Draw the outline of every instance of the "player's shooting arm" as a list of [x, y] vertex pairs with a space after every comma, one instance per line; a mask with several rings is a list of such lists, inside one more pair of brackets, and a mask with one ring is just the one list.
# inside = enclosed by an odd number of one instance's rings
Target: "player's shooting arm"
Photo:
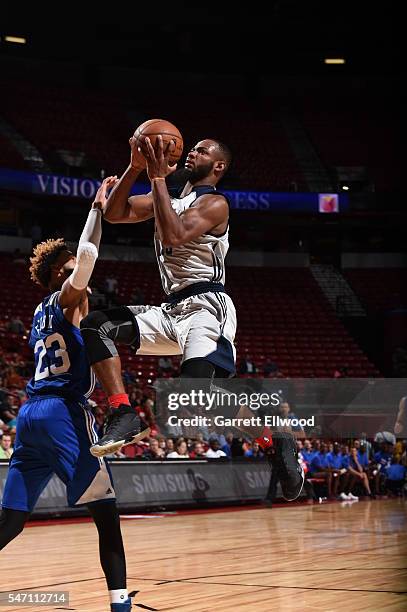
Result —
[[63, 284], [59, 298], [59, 302], [62, 308], [77, 307], [86, 297], [86, 292], [94, 267], [98, 254], [102, 231], [102, 208], [105, 203], [107, 190], [117, 182], [117, 177], [108, 177], [102, 183], [98, 190], [94, 201], [90, 210], [83, 230], [79, 241], [76, 258], [76, 263], [73, 272]]
[[229, 210], [225, 198], [219, 195], [207, 194], [201, 196], [195, 206], [188, 209], [179, 217], [173, 210], [167, 188], [164, 180], [157, 178], [152, 180], [152, 190], [154, 213], [157, 230], [160, 240], [165, 247], [173, 247], [185, 244], [208, 232], [223, 232], [227, 223]]
[[141, 170], [129, 165], [116, 186], [111, 192], [107, 200], [103, 210], [104, 214], [104, 219], [110, 223], [138, 223], [154, 217], [152, 195], [150, 194], [133, 196], [129, 197], [130, 191]]
[[128, 167], [120, 179], [115, 187], [110, 193], [103, 208], [104, 218], [110, 223], [135, 223], [147, 220], [154, 217], [151, 193], [145, 195], [133, 196], [130, 197], [130, 192], [134, 183], [146, 165], [146, 161], [137, 149], [136, 139], [132, 136], [129, 140], [131, 151], [131, 159]]

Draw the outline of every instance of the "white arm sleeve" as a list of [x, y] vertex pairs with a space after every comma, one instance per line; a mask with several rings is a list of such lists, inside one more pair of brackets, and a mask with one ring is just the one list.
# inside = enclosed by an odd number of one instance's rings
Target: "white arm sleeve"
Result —
[[81, 236], [79, 242], [77, 253], [77, 259], [75, 267], [70, 277], [70, 283], [75, 289], [82, 290], [87, 287], [91, 277], [98, 254], [98, 250], [101, 237], [101, 219], [102, 215], [99, 209], [92, 208], [89, 212], [87, 220]]

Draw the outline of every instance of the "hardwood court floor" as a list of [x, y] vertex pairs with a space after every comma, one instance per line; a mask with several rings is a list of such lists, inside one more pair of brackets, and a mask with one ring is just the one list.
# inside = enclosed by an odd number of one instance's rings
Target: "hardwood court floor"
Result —
[[[284, 611], [340, 611], [348, 609], [389, 612], [407, 610], [407, 503], [400, 500], [380, 500], [368, 502], [334, 503], [311, 506], [302, 505], [200, 514], [191, 514], [139, 520], [123, 519], [123, 530], [128, 562], [129, 590], [138, 590], [132, 609], [189, 612]], [[96, 531], [91, 523], [47, 525], [29, 528], [0, 554], [1, 591], [16, 589], [36, 589], [69, 590], [71, 605], [58, 608], [86, 612], [106, 612], [108, 608], [104, 581], [98, 560]], [[55, 606], [48, 608], [13, 606], [0, 607], [0, 612], [59, 609]]]

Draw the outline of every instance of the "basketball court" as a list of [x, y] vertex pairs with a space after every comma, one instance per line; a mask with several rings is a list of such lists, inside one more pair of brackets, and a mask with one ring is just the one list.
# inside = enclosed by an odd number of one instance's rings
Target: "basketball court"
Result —
[[[296, 504], [266, 508], [228, 509], [128, 517], [123, 519], [122, 526], [127, 555], [129, 590], [139, 590], [133, 601], [134, 609], [184, 612], [278, 610], [282, 612], [295, 610], [334, 611], [343, 609], [401, 611], [407, 609], [407, 524], [406, 503], [401, 500], [378, 500], [370, 502], [327, 503], [313, 506]], [[43, 609], [101, 612], [108, 609], [105, 583], [98, 559], [96, 530], [92, 523], [80, 520], [37, 523], [22, 534], [2, 555], [0, 563], [3, 590], [52, 590], [69, 591], [70, 603]], [[4, 612], [37, 610], [41, 608], [15, 605], [1, 607]]]

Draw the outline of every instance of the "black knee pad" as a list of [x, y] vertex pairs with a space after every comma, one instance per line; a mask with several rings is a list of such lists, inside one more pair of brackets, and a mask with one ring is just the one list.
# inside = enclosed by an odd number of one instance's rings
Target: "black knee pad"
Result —
[[89, 361], [91, 365], [98, 362], [118, 355], [114, 342], [135, 346], [136, 350], [140, 347], [140, 333], [136, 318], [126, 306], [123, 306], [101, 311], [92, 311], [81, 321], [80, 326], [81, 331]]

